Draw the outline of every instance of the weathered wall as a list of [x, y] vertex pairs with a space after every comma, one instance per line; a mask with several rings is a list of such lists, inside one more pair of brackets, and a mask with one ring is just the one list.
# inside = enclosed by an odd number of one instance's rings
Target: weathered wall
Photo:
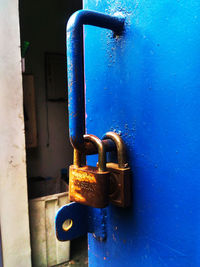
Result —
[[19, 29], [18, 0], [0, 0], [0, 34], [1, 38], [0, 45], [0, 123], [0, 210], [0, 222], [4, 267], [18, 266], [23, 267], [28, 267], [31, 265], [29, 229], [28, 212], [27, 192], [26, 177], [25, 147], [24, 130], [24, 122], [22, 100], [22, 83], [20, 57], [20, 38]]
[[[57, 53], [61, 53], [65, 54], [65, 29], [68, 18], [75, 11], [81, 8], [81, 0], [66, 1], [66, 0], [53, 1], [45, 0], [41, 1], [21, 0], [20, 5], [21, 37], [23, 41], [30, 41], [30, 48], [27, 54], [26, 63], [26, 71], [34, 75], [36, 94], [36, 104], [38, 136], [38, 147], [27, 151], [28, 171], [28, 176], [31, 177], [39, 176], [48, 177], [58, 177], [60, 174], [60, 169], [68, 166], [72, 161], [72, 149], [68, 137], [67, 103], [57, 102], [46, 102], [45, 87], [45, 65], [44, 56], [45, 52]], [[47, 128], [49, 128], [49, 141], [48, 138], [48, 133]], [[48, 109], [48, 122], [47, 119], [47, 107]]]

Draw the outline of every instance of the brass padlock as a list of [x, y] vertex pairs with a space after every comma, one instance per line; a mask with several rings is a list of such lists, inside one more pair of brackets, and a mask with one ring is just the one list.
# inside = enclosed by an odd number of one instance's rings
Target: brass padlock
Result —
[[109, 173], [106, 169], [106, 151], [102, 141], [97, 137], [93, 135], [84, 135], [84, 140], [87, 142], [91, 142], [97, 146], [98, 152], [98, 167], [94, 167], [85, 165], [86, 166], [81, 166], [81, 154], [78, 150], [74, 149], [74, 160], [73, 165], [70, 166], [69, 173], [69, 197], [71, 201], [79, 202], [79, 203], [83, 204], [97, 208], [103, 208], [108, 205], [109, 201], [108, 191], [109, 181]]
[[109, 132], [104, 135], [103, 139], [111, 139], [115, 144], [117, 149], [117, 153], [118, 163], [112, 163], [110, 162], [105, 165], [110, 173], [109, 198], [111, 203], [117, 206], [122, 207], [127, 207], [131, 205], [131, 170], [128, 166], [128, 164], [126, 161], [126, 152], [125, 145], [122, 139], [117, 133], [113, 132]]

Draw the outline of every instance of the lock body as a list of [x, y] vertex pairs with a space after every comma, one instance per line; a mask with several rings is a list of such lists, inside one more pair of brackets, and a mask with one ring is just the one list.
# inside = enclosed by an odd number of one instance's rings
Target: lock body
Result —
[[127, 207], [131, 205], [132, 186], [131, 181], [131, 170], [128, 166], [128, 164], [126, 160], [126, 148], [122, 138], [115, 132], [108, 132], [103, 136], [103, 140], [107, 139], [111, 139], [115, 144], [117, 149], [117, 155], [118, 163], [113, 163], [111, 162], [106, 164], [106, 169], [110, 172], [109, 185], [109, 198], [111, 203], [117, 206], [122, 207]]
[[92, 167], [86, 165], [82, 166], [81, 161], [81, 152], [74, 148], [74, 163], [70, 166], [69, 173], [69, 197], [71, 201], [79, 202], [79, 203], [93, 207], [98, 208], [103, 208], [107, 206], [109, 201], [108, 191], [109, 179], [109, 173], [106, 168], [106, 151], [103, 142], [97, 137], [93, 135], [84, 135], [84, 140], [87, 142], [92, 142], [97, 147], [98, 151], [98, 167]]
[[109, 173], [108, 171], [100, 172], [99, 171], [97, 167], [93, 167], [89, 166], [79, 167], [75, 165], [71, 165], [69, 171], [69, 195], [70, 201], [80, 202], [79, 203], [97, 208], [103, 208], [107, 206], [109, 201], [108, 191], [109, 185]]
[[109, 187], [109, 201], [113, 204], [120, 207], [127, 207], [131, 205], [131, 170], [129, 167], [123, 168], [119, 168], [118, 164], [114, 163], [107, 163], [106, 166], [109, 172], [110, 172]]

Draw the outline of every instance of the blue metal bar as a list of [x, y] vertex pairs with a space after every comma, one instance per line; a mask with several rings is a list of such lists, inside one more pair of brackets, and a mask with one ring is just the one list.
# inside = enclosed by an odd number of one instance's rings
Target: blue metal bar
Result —
[[[72, 240], [76, 238], [84, 235], [88, 233], [92, 233], [97, 240], [102, 241], [106, 240], [106, 209], [93, 208], [88, 206], [82, 205], [76, 202], [72, 202], [60, 208], [57, 212], [55, 220], [55, 229], [57, 238], [61, 241], [65, 241]], [[62, 224], [67, 220], [73, 221], [72, 222], [69, 227], [70, 228], [64, 229]]]
[[83, 149], [84, 141], [83, 136], [85, 133], [85, 105], [84, 82], [83, 52], [83, 25], [91, 25], [112, 30], [117, 34], [119, 34], [123, 31], [124, 27], [124, 18], [120, 17], [112, 16], [92, 11], [85, 10], [81, 10], [74, 13], [70, 18], [67, 25], [67, 54], [68, 76], [68, 91], [69, 113], [69, 130], [70, 140], [74, 148], [81, 150]]

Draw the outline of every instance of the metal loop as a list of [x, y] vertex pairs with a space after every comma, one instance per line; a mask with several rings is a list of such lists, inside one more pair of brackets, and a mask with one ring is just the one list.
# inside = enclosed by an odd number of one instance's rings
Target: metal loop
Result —
[[103, 136], [102, 140], [109, 139], [111, 139], [115, 144], [117, 149], [117, 153], [118, 163], [119, 168], [125, 168], [127, 167], [126, 158], [126, 148], [123, 140], [117, 133], [113, 132], [108, 132]]
[[96, 146], [98, 150], [98, 171], [103, 172], [107, 171], [106, 170], [106, 150], [104, 145], [102, 141], [97, 136], [89, 134], [85, 134], [87, 135], [84, 135], [84, 140], [87, 141], [91, 142], [96, 145]]

